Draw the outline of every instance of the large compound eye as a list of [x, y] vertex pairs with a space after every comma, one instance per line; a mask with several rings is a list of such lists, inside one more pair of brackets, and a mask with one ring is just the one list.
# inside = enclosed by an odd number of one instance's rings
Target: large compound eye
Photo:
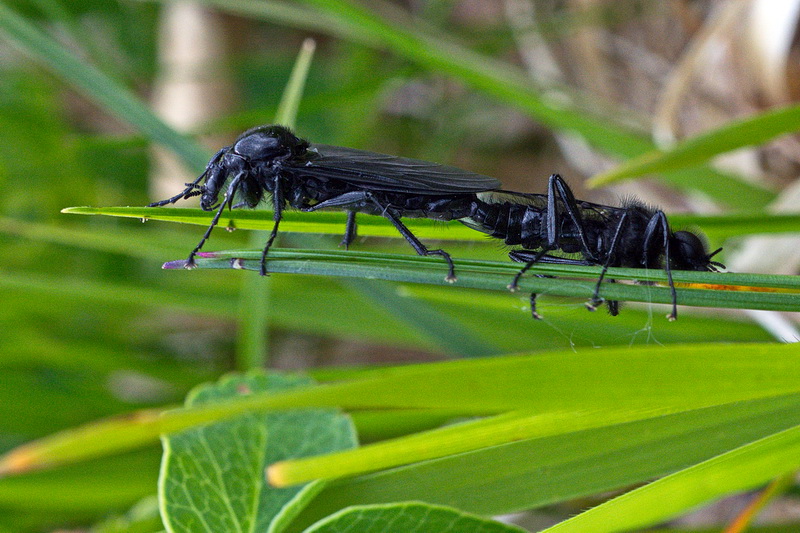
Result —
[[675, 254], [675, 258], [678, 263], [677, 268], [685, 270], [706, 270], [708, 267], [708, 256], [705, 249], [705, 245], [699, 237], [693, 233], [685, 231], [678, 231], [673, 234], [674, 241], [678, 247]]
[[257, 131], [243, 136], [235, 143], [233, 148], [234, 152], [250, 160], [268, 159], [274, 157], [284, 150], [279, 139], [265, 132]]

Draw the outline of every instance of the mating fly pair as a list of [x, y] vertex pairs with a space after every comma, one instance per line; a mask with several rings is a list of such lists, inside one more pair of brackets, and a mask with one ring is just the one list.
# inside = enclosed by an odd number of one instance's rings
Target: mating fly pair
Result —
[[[223, 148], [211, 159], [203, 173], [179, 194], [149, 206], [162, 206], [199, 195], [202, 210], [216, 211], [211, 223], [185, 264], [192, 269], [195, 258], [226, 208], [256, 207], [266, 194], [271, 197], [275, 223], [262, 252], [261, 273], [266, 275], [266, 258], [277, 234], [286, 206], [308, 212], [327, 208], [349, 212], [342, 244], [348, 247], [356, 236], [356, 212], [386, 217], [419, 255], [440, 255], [448, 264], [447, 282], [456, 281], [453, 259], [442, 249], [429, 250], [402, 222], [401, 217], [454, 220], [523, 249], [510, 252], [512, 260], [526, 263], [509, 286], [513, 291], [524, 272], [538, 262], [603, 266], [590, 301], [590, 309], [602, 302], [598, 293], [608, 267], [665, 268], [672, 296], [671, 320], [677, 316], [677, 300], [671, 270], [713, 271], [722, 264], [710, 260], [719, 250], [708, 255], [699, 236], [685, 231], [671, 232], [664, 212], [634, 202], [622, 207], [610, 207], [576, 200], [566, 183], [557, 174], [550, 177], [547, 195], [502, 191], [498, 180], [449, 166], [341, 147], [309, 144], [281, 125], [269, 125], [247, 130], [230, 146]], [[579, 254], [580, 259], [558, 256], [551, 253]], [[617, 313], [617, 302], [608, 302], [612, 315]], [[535, 295], [531, 295], [532, 311], [535, 317]]]

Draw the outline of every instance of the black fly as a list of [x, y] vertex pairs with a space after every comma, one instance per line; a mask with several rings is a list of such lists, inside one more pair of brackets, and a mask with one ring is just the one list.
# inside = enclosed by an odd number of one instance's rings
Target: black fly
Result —
[[[254, 128], [243, 133], [233, 144], [222, 149], [210, 160], [204, 172], [177, 195], [149, 206], [162, 206], [196, 196], [201, 196], [200, 206], [203, 210], [216, 212], [212, 222], [199, 243], [190, 254], [186, 264], [187, 268], [194, 267], [194, 259], [222, 215], [224, 208], [255, 207], [267, 192], [271, 197], [274, 214], [274, 226], [262, 253], [261, 274], [266, 275], [266, 257], [277, 234], [283, 211], [287, 205], [303, 211], [313, 211], [330, 208], [349, 211], [342, 245], [349, 246], [356, 234], [355, 214], [359, 212], [387, 217], [419, 255], [440, 255], [448, 264], [447, 282], [456, 281], [451, 255], [441, 249], [429, 250], [408, 229], [400, 219], [404, 217], [452, 220], [469, 216], [475, 193], [500, 188], [498, 180], [452, 167], [336, 146], [312, 145], [294, 135], [288, 128], [276, 124]], [[219, 194], [224, 191], [223, 200], [219, 201]], [[240, 201], [234, 204], [237, 193]]]
[[[576, 200], [571, 190], [559, 175], [550, 175], [547, 195], [494, 191], [476, 193], [476, 205], [470, 217], [460, 220], [464, 224], [503, 240], [509, 245], [521, 245], [523, 249], [510, 252], [512, 260], [526, 263], [508, 287], [515, 291], [520, 278], [533, 265], [540, 262], [579, 265], [600, 265], [602, 269], [587, 307], [592, 310], [602, 302], [598, 292], [608, 267], [662, 268], [666, 271], [672, 299], [672, 312], [667, 316], [671, 320], [677, 319], [677, 296], [672, 277], [672, 270], [715, 271], [725, 265], [711, 260], [721, 249], [708, 253], [701, 238], [688, 231], [672, 232], [664, 212], [633, 201], [621, 207], [612, 207]], [[579, 259], [550, 255], [552, 251], [580, 255]], [[608, 301], [609, 310], [612, 315], [618, 314], [618, 302]], [[536, 294], [531, 294], [531, 310], [534, 317], [539, 319], [535, 305]]]
[[[452, 257], [442, 249], [429, 250], [402, 224], [401, 217], [454, 220], [523, 249], [510, 252], [512, 260], [526, 263], [508, 287], [514, 291], [522, 274], [538, 262], [603, 266], [588, 307], [593, 309], [602, 302], [598, 292], [608, 267], [663, 268], [667, 274], [672, 300], [671, 320], [677, 318], [677, 297], [671, 274], [672, 270], [715, 271], [721, 264], [710, 259], [721, 250], [708, 254], [700, 237], [687, 231], [672, 232], [663, 212], [632, 201], [620, 208], [578, 201], [560, 175], [551, 175], [546, 195], [501, 191], [498, 180], [449, 166], [335, 146], [309, 144], [281, 125], [256, 127], [243, 133], [233, 144], [220, 150], [209, 162], [204, 172], [179, 194], [149, 206], [162, 206], [200, 195], [200, 207], [207, 211], [217, 210], [211, 223], [185, 264], [192, 269], [195, 258], [226, 208], [255, 207], [267, 193], [272, 199], [275, 224], [262, 252], [261, 275], [266, 274], [266, 257], [277, 234], [284, 209], [289, 206], [307, 212], [330, 208], [349, 212], [342, 244], [349, 247], [356, 234], [356, 212], [387, 217], [419, 255], [440, 255], [448, 264], [447, 282], [456, 281]], [[618, 302], [608, 301], [612, 316], [618, 313]], [[561, 257], [550, 253], [578, 254], [580, 258]], [[530, 295], [532, 312], [537, 319], [534, 294]]]

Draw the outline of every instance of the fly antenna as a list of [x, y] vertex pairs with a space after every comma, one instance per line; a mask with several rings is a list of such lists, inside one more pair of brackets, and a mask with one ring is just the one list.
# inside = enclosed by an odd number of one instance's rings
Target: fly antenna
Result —
[[716, 261], [711, 261], [711, 258], [721, 252], [723, 248], [720, 247], [705, 257], [708, 261], [709, 266], [709, 270], [714, 271], [718, 271], [718, 269], [724, 269], [727, 267], [723, 263]]

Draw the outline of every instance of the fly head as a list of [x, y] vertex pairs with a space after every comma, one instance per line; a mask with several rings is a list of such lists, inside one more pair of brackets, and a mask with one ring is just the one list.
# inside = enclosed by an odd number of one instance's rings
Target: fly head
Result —
[[[275, 177], [284, 161], [294, 158], [303, 158], [309, 146], [308, 142], [295, 136], [288, 128], [278, 125], [268, 125], [250, 129], [239, 136], [234, 144], [222, 150], [210, 161], [205, 173], [205, 178], [201, 191], [201, 209], [212, 210], [218, 206], [219, 196], [231, 176], [239, 176], [238, 188], [244, 204], [250, 207], [257, 205], [262, 197], [265, 189], [271, 192]], [[234, 199], [225, 199], [230, 203]]]
[[205, 173], [205, 180], [200, 189], [202, 193], [201, 198], [200, 205], [203, 210], [208, 211], [213, 210], [217, 204], [217, 200], [220, 190], [224, 185], [227, 178], [228, 172], [224, 163], [224, 159], [216, 157], [217, 161], [213, 160], [208, 166]]
[[721, 248], [709, 254], [706, 249], [706, 245], [700, 237], [694, 233], [686, 231], [676, 231], [671, 235], [670, 254], [673, 269], [679, 270], [700, 271], [717, 271], [718, 268], [724, 268], [723, 264], [711, 260], [712, 257], [721, 251]]

